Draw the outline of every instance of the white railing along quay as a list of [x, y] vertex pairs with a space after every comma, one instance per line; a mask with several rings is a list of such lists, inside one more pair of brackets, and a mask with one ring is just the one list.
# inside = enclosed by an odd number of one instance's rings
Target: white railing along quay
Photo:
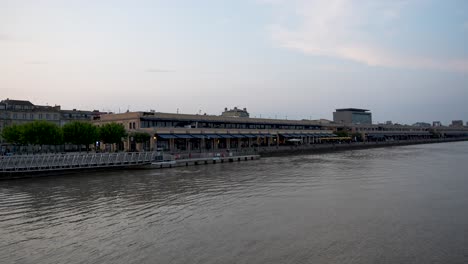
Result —
[[158, 153], [154, 152], [134, 152], [128, 153], [122, 152], [120, 153], [84, 153], [62, 154], [23, 155], [13, 156], [6, 156], [0, 157], [0, 171], [33, 171], [52, 170], [69, 169], [92, 168], [127, 166], [149, 164], [157, 159]]

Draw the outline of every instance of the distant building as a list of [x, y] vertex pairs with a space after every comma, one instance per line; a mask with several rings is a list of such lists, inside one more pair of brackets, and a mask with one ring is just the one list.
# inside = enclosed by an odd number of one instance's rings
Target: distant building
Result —
[[433, 121], [433, 122], [432, 126], [435, 127], [441, 127], [442, 125], [440, 121]]
[[461, 120], [453, 120], [451, 126], [454, 127], [462, 127], [463, 125], [463, 121]]
[[99, 115], [104, 114], [104, 112], [101, 112], [97, 110], [90, 111], [73, 109], [74, 110], [61, 110], [60, 112], [61, 116], [61, 120], [60, 125], [63, 125], [69, 122], [74, 121], [87, 121], [96, 119]]
[[387, 121], [386, 120], [385, 125], [391, 125], [394, 123], [391, 121]]
[[60, 125], [60, 106], [47, 106], [33, 105], [30, 101], [20, 100], [15, 100], [7, 99], [0, 102], [0, 131], [6, 126], [13, 124], [21, 124], [34, 121], [35, 120], [44, 120]]
[[248, 118], [250, 116], [246, 108], [240, 109], [236, 108], [238, 107], [233, 107], [235, 108], [228, 110], [228, 108], [224, 108], [226, 109], [222, 112], [221, 116], [228, 117], [244, 117]]
[[418, 122], [414, 124], [413, 125], [413, 126], [422, 127], [431, 127], [431, 124], [430, 123], [422, 122]]
[[336, 109], [336, 110], [333, 114], [333, 121], [337, 123], [341, 123], [362, 124], [372, 124], [372, 115], [369, 111], [371, 110], [352, 108], [345, 108], [343, 109]]
[[60, 105], [50, 106], [35, 105], [29, 101], [25, 100], [17, 100], [8, 99], [0, 101], [0, 133], [4, 127], [14, 124], [22, 124], [39, 120], [47, 121], [55, 124], [61, 126], [66, 123], [73, 120], [90, 121], [102, 113], [96, 110], [95, 111], [67, 110], [61, 110]]

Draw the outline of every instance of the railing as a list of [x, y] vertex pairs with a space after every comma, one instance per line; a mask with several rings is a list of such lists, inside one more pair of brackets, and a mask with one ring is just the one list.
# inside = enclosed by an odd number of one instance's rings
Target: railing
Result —
[[0, 157], [0, 171], [33, 171], [54, 170], [69, 169], [92, 168], [108, 167], [129, 166], [148, 164], [157, 159], [158, 154], [155, 152], [134, 152], [128, 153], [122, 152], [120, 153], [105, 153], [63, 154], [30, 155], [6, 156]]

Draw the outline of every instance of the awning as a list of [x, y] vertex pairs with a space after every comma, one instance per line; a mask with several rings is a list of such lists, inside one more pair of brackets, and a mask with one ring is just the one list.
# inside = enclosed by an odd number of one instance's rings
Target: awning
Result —
[[188, 134], [176, 134], [174, 135], [178, 138], [187, 139], [195, 138], [194, 137]]
[[257, 136], [256, 135], [248, 134], [244, 134], [242, 135], [248, 138], [256, 138]]
[[240, 134], [231, 134], [232, 138], [245, 138], [245, 136]]
[[288, 134], [287, 134], [279, 134], [282, 136], [286, 138], [291, 138], [295, 136]]
[[204, 134], [205, 138], [219, 138], [220, 136], [216, 134]]
[[157, 136], [163, 139], [171, 139], [178, 138], [173, 134], [157, 134]]
[[219, 134], [217, 135], [221, 138], [232, 138], [234, 137], [229, 134]]

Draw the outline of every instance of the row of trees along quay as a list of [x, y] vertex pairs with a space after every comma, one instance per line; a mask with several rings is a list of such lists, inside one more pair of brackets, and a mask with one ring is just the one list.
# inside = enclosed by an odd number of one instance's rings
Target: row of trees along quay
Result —
[[42, 151], [44, 146], [53, 146], [54, 151], [58, 151], [59, 146], [69, 144], [77, 146], [78, 150], [81, 150], [81, 146], [86, 146], [86, 152], [90, 150], [89, 146], [94, 144], [99, 141], [105, 144], [111, 144], [111, 152], [112, 150], [112, 145], [120, 143], [127, 137], [132, 137], [136, 143], [142, 143], [150, 140], [150, 135], [146, 133], [136, 132], [128, 134], [122, 124], [110, 123], [99, 126], [86, 122], [75, 121], [66, 124], [61, 127], [53, 123], [45, 121], [36, 121], [20, 125], [16, 124], [5, 127], [1, 134], [3, 140], [12, 145], [21, 147], [28, 146], [38, 147]]

